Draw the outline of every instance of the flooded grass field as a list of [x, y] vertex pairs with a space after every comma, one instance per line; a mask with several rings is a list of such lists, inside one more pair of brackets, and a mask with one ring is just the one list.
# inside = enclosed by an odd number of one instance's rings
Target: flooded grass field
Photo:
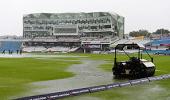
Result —
[[109, 90], [99, 92], [91, 93], [93, 94], [88, 94], [72, 97], [70, 97], [62, 99], [60, 100], [94, 100], [92, 99], [97, 100], [170, 100], [170, 88], [169, 84], [170, 80], [163, 80], [161, 81], [157, 81], [145, 84], [144, 84], [133, 86], [128, 87], [116, 88]]
[[[0, 71], [0, 99], [3, 100], [26, 96], [41, 94], [54, 92], [83, 87], [93, 86], [98, 85], [107, 84], [119, 81], [114, 79], [113, 78], [111, 70], [113, 62], [113, 55], [111, 54], [59, 54], [51, 55], [43, 54], [45, 55], [40, 54], [36, 54], [32, 55], [30, 54], [28, 55], [17, 56], [13, 56], [8, 57], [6, 54], [4, 58], [1, 54], [0, 66], [1, 70]], [[116, 88], [109, 90], [96, 93], [83, 95], [75, 97], [64, 98], [63, 100], [122, 100], [163, 100], [170, 100], [170, 80], [164, 80], [162, 81], [158, 81], [147, 84], [128, 87]], [[154, 61], [157, 67], [156, 74], [157, 75], [165, 74], [170, 73], [170, 56], [154, 56]], [[122, 60], [127, 58], [123, 55], [119, 55]]]
[[[67, 78], [75, 76], [76, 75], [72, 72], [65, 71], [69, 68], [68, 67], [74, 64], [79, 64], [82, 62], [78, 61], [64, 61], [62, 57], [61, 58], [57, 56], [54, 56], [58, 58], [53, 58], [56, 60], [51, 60], [37, 59], [41, 57], [38, 56], [30, 58], [31, 57], [16, 57], [15, 54], [13, 59], [9, 54], [10, 58], [7, 58], [7, 55], [5, 55], [5, 58], [0, 58], [0, 100], [5, 100], [10, 98], [8, 97], [11, 97], [19, 95], [20, 93], [24, 93], [33, 89], [36, 88], [36, 87], [29, 85], [30, 83], [35, 82], [43, 81], [60, 79]], [[70, 60], [74, 59], [75, 60], [77, 58], [73, 58], [67, 57], [66, 60]]]
[[[164, 80], [152, 82], [147, 84], [143, 84], [134, 86], [118, 88], [115, 88], [110, 90], [98, 92], [90, 94], [80, 95], [82, 96], [71, 97], [63, 99], [64, 100], [86, 100], [88, 97], [88, 100], [124, 100], [170, 100], [170, 79], [166, 79], [168, 80]], [[157, 68], [155, 75], [167, 74], [170, 73], [170, 56], [163, 56], [153, 55], [155, 64], [156, 64]], [[107, 63], [101, 65], [99, 68], [101, 68], [105, 71], [106, 71], [110, 72], [111, 66], [113, 63], [112, 64], [112, 59], [107, 59]], [[122, 55], [119, 55], [121, 59], [126, 59], [126, 57]], [[108, 58], [109, 58], [109, 56], [105, 57]], [[97, 58], [100, 59], [100, 58], [101, 57]]]

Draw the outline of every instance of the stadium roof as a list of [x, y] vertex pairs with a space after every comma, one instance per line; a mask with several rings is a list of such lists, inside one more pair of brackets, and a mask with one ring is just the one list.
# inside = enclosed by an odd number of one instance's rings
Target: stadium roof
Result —
[[116, 16], [120, 16], [118, 14], [111, 12], [92, 12], [84, 13], [86, 12], [82, 12], [78, 13], [36, 13], [24, 15], [24, 18], [34, 18], [49, 19], [68, 19], [83, 18], [92, 18], [98, 16], [96, 17], [110, 16], [115, 15]]

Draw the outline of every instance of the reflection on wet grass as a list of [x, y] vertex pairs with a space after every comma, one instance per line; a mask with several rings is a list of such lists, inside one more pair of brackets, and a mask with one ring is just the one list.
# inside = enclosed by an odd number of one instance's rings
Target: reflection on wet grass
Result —
[[[170, 78], [169, 80], [165, 80], [152, 82], [148, 84], [144, 84], [133, 86], [128, 87], [116, 88], [109, 90], [88, 94], [72, 97], [70, 97], [62, 99], [63, 100], [86, 100], [85, 97], [88, 98], [95, 98], [95, 100], [169, 100], [170, 98], [170, 85], [168, 85], [170, 81]], [[87, 99], [90, 100], [94, 100], [92, 99]]]
[[[68, 72], [66, 72], [66, 70], [70, 65], [75, 64], [79, 64], [79, 59], [86, 59], [101, 60], [106, 61], [106, 63], [100, 66], [99, 67], [99, 68], [110, 72], [112, 67], [114, 56], [113, 54], [62, 54], [65, 55], [71, 56], [69, 55], [78, 56], [87, 56], [84, 58], [78, 58], [80, 57], [74, 58], [67, 57], [65, 58], [47, 58], [43, 59], [31, 58], [0, 58], [0, 100], [6, 100], [8, 96], [15, 95], [19, 93], [24, 92], [30, 89], [32, 88], [30, 87], [26, 87], [25, 84], [33, 82], [48, 80], [60, 79], [74, 76], [74, 73]], [[159, 81], [150, 83], [148, 84], [129, 87], [117, 88], [111, 90], [99, 92], [98, 93], [82, 95], [77, 97], [64, 98], [67, 100], [88, 100], [101, 100], [155, 100], [169, 100], [170, 98], [170, 80], [162, 80], [164, 81]], [[170, 61], [169, 63], [170, 56], [160, 56], [154, 55], [154, 62], [157, 67], [156, 75], [166, 74], [170, 72]], [[121, 61], [122, 60], [126, 60], [128, 58], [127, 57], [123, 55], [119, 55]]]
[[[167, 74], [170, 73], [170, 56], [163, 56], [153, 55], [154, 61], [155, 66], [156, 64], [156, 71], [155, 75]], [[106, 71], [111, 71], [111, 70], [113, 66], [113, 59], [108, 59], [107, 57], [107, 63], [104, 64], [99, 67]], [[125, 56], [121, 55], [117, 55], [119, 56], [119, 60], [127, 60]], [[146, 55], [143, 55], [145, 56], [143, 57], [148, 59]], [[105, 59], [104, 57], [103, 59]]]
[[[75, 97], [71, 97], [63, 99], [64, 100], [85, 100], [84, 97], [95, 97], [95, 100], [170, 100], [170, 87], [169, 82], [170, 84], [170, 79], [166, 79], [168, 80], [164, 80], [152, 82], [148, 84], [143, 84], [135, 86], [125, 87], [120, 88], [116, 88], [109, 90], [95, 93], [83, 95]], [[156, 68], [157, 70], [155, 75], [167, 74], [170, 73], [170, 61], [169, 63], [170, 56], [163, 56], [153, 55], [154, 59], [154, 62], [157, 68]], [[88, 56], [92, 59], [100, 59], [107, 60], [107, 62], [99, 67], [105, 71], [111, 71], [113, 64], [113, 58], [114, 56], [110, 54], [111, 55], [90, 55]], [[120, 60], [127, 60], [127, 58], [126, 57], [122, 55], [118, 55]], [[148, 59], [146, 55], [143, 56], [146, 57]], [[82, 54], [85, 55], [87, 54]]]
[[[74, 64], [78, 64], [81, 62], [77, 61], [70, 61], [66, 63], [66, 61], [49, 60], [45, 60], [33, 58], [0, 58], [0, 100], [7, 99], [8, 96], [14, 95], [27, 90], [28, 87], [25, 87], [25, 84], [38, 81], [52, 80], [57, 79], [61, 79], [74, 76], [74, 73], [64, 71], [71, 65]], [[69, 60], [68, 58], [67, 60]], [[30, 87], [29, 89], [31, 89]]]
[[159, 81], [150, 83], [148, 84], [140, 85], [129, 87], [118, 88], [110, 90], [97, 93], [91, 94], [96, 97], [103, 98], [103, 100], [114, 100], [112, 99], [117, 100], [168, 100], [167, 98], [169, 97], [170, 91], [170, 86], [166, 86], [166, 84], [170, 82], [170, 80], [162, 80], [164, 81]]

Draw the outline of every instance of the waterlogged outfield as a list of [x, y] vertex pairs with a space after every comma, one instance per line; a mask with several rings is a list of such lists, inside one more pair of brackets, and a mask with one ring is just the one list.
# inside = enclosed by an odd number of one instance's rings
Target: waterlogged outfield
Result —
[[[64, 100], [170, 100], [170, 79], [166, 79], [168, 80], [164, 80], [152, 82], [148, 84], [144, 84], [135, 86], [125, 87], [119, 88], [115, 88], [110, 90], [99, 92], [94, 93], [90, 94], [82, 95], [74, 97], [71, 97], [63, 99]], [[153, 55], [155, 65], [157, 66], [156, 75], [166, 74], [170, 74], [170, 56], [163, 56]], [[85, 56], [90, 56], [90, 58], [94, 59], [107, 60], [108, 62], [98, 67], [106, 71], [111, 71], [111, 70], [113, 63], [113, 55], [101, 55], [81, 54], [81, 55]], [[127, 57], [123, 55], [119, 55], [119, 57], [120, 59], [117, 60], [123, 59], [126, 60], [127, 58]], [[149, 59], [146, 55], [143, 56], [145, 56]]]
[[[69, 57], [54, 58], [0, 58], [0, 100], [4, 100], [8, 99], [6, 97], [18, 95], [19, 93], [23, 93], [30, 90], [30, 89], [35, 87], [29, 87], [25, 85], [28, 83], [40, 81], [66, 78], [75, 76], [74, 75], [74, 73], [68, 72], [67, 73], [66, 69], [73, 64], [80, 64], [79, 60], [80, 58], [78, 57], [74, 58], [70, 58], [69, 56], [84, 56], [86, 57], [83, 59], [103, 60], [107, 61], [106, 63], [98, 67], [102, 70], [111, 72], [111, 70], [113, 62], [113, 57], [115, 57], [111, 54], [107, 55], [89, 54], [55, 54], [58, 55], [67, 55]], [[150, 100], [154, 99], [156, 100], [160, 100], [160, 98], [169, 100], [170, 92], [170, 80], [166, 80], [164, 81], [160, 81], [149, 84], [138, 86], [119, 88], [110, 90], [87, 95], [77, 96], [79, 97], [66, 98], [66, 100], [83, 100], [81, 99], [88, 100], [114, 100], [127, 100], [139, 100]], [[169, 73], [170, 71], [170, 56], [154, 56], [154, 60], [157, 67], [156, 75], [165, 74]], [[123, 55], [119, 55], [121, 60], [122, 59], [127, 59], [127, 57]], [[134, 97], [134, 95], [136, 96], [138, 97]]]
[[[97, 60], [103, 60], [108, 62], [98, 67], [106, 71], [110, 72], [113, 70], [111, 70], [113, 65], [114, 57], [114, 55], [112, 54], [68, 54], [66, 55], [78, 56], [76, 55], [80, 56], [84, 56], [88, 58], [88, 59]], [[156, 71], [155, 75], [168, 74], [170, 74], [170, 56], [156, 55], [151, 55], [154, 59], [154, 63], [156, 66]], [[129, 59], [126, 55], [118, 55], [117, 60], [120, 61], [125, 61]], [[143, 55], [143, 58], [149, 60], [151, 59], [147, 56], [149, 55]]]
[[33, 87], [27, 87], [26, 84], [29, 83], [39, 81], [51, 80], [72, 77], [74, 76], [74, 73], [68, 72], [66, 70], [70, 65], [74, 64], [78, 64], [82, 63], [78, 61], [73, 61], [77, 59], [78, 58], [49, 58], [45, 59], [39, 58], [0, 58], [0, 100], [4, 100], [8, 99], [9, 96], [14, 96], [31, 89]]

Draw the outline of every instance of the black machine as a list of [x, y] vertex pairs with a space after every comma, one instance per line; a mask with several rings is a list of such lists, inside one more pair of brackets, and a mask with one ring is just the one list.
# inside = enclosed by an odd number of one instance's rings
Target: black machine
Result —
[[[153, 62], [153, 58], [149, 55], [147, 51], [146, 52], [151, 60], [149, 61], [145, 59], [142, 58], [142, 50], [145, 50], [145, 47], [143, 45], [139, 44], [134, 44], [135, 43], [131, 44], [118, 44], [115, 48], [115, 55], [113, 69], [112, 67], [113, 74], [115, 77], [116, 78], [120, 78], [124, 77], [129, 78], [140, 78], [153, 76], [155, 72], [156, 67], [155, 66]], [[124, 53], [128, 56], [129, 60], [127, 61], [123, 61], [117, 62], [117, 54], [118, 50], [123, 51], [123, 53]], [[138, 50], [138, 54], [137, 55], [139, 56], [135, 57], [136, 56], [130, 57], [129, 54], [126, 52], [125, 52], [124, 48], [129, 49]]]

